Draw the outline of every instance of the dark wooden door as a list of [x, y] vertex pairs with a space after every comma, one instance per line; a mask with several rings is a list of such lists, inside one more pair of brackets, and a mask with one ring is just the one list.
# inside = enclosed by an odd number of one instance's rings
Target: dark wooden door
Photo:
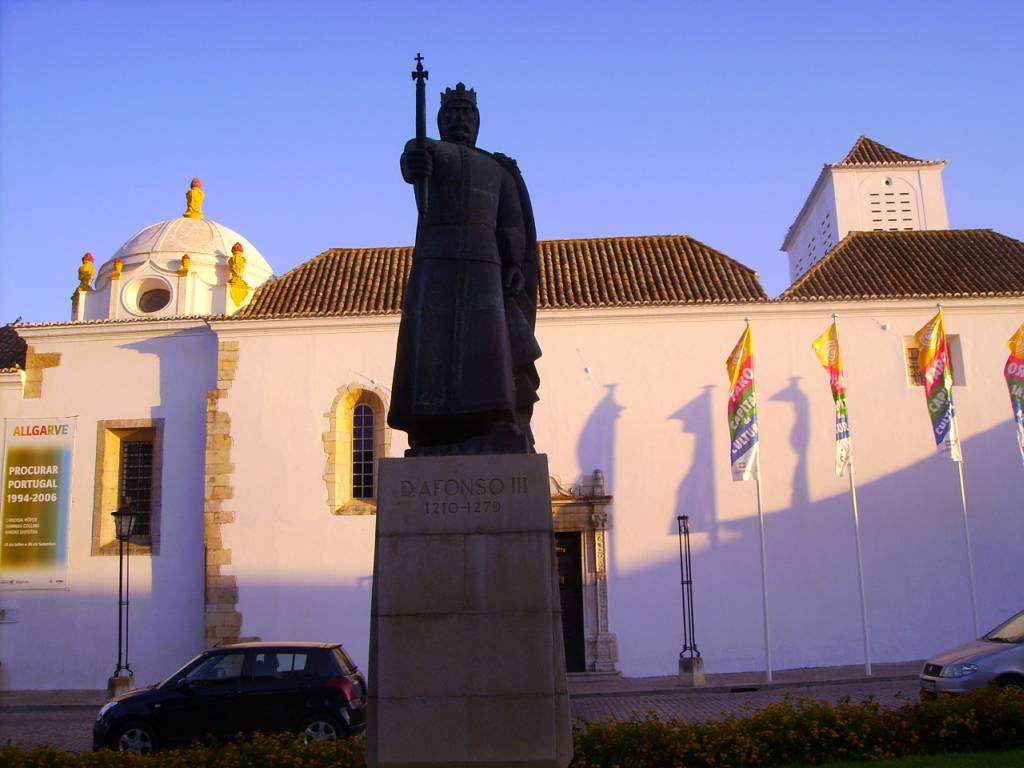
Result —
[[585, 656], [583, 610], [582, 533], [576, 532], [556, 533], [556, 547], [566, 662], [568, 672], [585, 672]]

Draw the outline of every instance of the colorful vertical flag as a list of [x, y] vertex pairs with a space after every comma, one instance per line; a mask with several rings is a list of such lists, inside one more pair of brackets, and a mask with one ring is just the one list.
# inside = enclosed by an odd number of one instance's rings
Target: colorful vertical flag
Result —
[[918, 350], [918, 362], [936, 443], [940, 451], [948, 452], [953, 461], [963, 461], [956, 424], [952, 393], [953, 381], [948, 344], [945, 335], [941, 309], [935, 317], [915, 334]]
[[1004, 369], [1005, 376], [1016, 423], [1018, 440], [1023, 460], [1024, 460], [1024, 322], [1008, 341], [1010, 353]]
[[731, 465], [734, 480], [750, 480], [757, 467], [758, 457], [758, 430], [751, 330], [749, 324], [725, 363], [730, 379], [730, 392], [728, 406], [728, 413], [731, 447]]
[[836, 415], [835, 429], [836, 435], [836, 474], [842, 477], [849, 463], [851, 452], [851, 438], [849, 426], [842, 358], [836, 324], [834, 323], [811, 344], [821, 363], [829, 373], [832, 395], [835, 403]]

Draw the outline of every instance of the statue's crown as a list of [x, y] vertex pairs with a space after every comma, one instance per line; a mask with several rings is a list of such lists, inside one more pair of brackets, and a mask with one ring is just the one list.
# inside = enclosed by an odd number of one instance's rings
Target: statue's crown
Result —
[[463, 82], [458, 82], [455, 89], [447, 88], [441, 95], [441, 105], [444, 106], [452, 102], [459, 100], [467, 101], [475, 107], [477, 106], [476, 93], [474, 89], [467, 89]]

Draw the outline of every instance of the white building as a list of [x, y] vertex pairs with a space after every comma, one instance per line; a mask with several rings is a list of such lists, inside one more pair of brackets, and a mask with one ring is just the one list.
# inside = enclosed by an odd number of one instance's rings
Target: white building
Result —
[[789, 255], [790, 279], [795, 281], [817, 263], [852, 231], [889, 231], [946, 230], [949, 226], [941, 174], [947, 162], [920, 160], [895, 151], [862, 135], [842, 161], [824, 166], [807, 199], [787, 233], [781, 249]]
[[[935, 449], [922, 390], [913, 382], [910, 339], [942, 302], [953, 351], [980, 624], [984, 630], [1024, 605], [1024, 518], [1017, 500], [1024, 475], [1002, 373], [1007, 339], [1024, 319], [1024, 244], [988, 230], [947, 230], [937, 166], [915, 162], [918, 227], [876, 232], [835, 215], [837, 244], [776, 300], [766, 297], [753, 271], [686, 235], [542, 242], [539, 317], [541, 399], [533, 420], [538, 448], [549, 456], [571, 669], [632, 675], [674, 674], [681, 641], [677, 515], [688, 514], [693, 532], [696, 639], [710, 672], [764, 669], [760, 553], [755, 485], [730, 479], [725, 360], [748, 320], [753, 328], [761, 440], [771, 648], [776, 668], [857, 663], [864, 659], [848, 480], [834, 475], [834, 409], [825, 374], [809, 346], [837, 312], [845, 357], [859, 494], [867, 612], [874, 661], [921, 658], [974, 634], [957, 466]], [[204, 646], [243, 637], [338, 640], [366, 667], [375, 506], [354, 438], [367, 438], [376, 456], [402, 456], [406, 437], [385, 427], [401, 296], [413, 249], [330, 249], [275, 280], [256, 249], [226, 228], [204, 220], [174, 219], [146, 228], [97, 270], [91, 290], [79, 290], [73, 322], [9, 325], [0, 334], [0, 414], [9, 420], [77, 417], [67, 522], [66, 578], [59, 589], [20, 589], [1, 567], [0, 688], [100, 688], [113, 670], [116, 653], [117, 557], [111, 514], [130, 481], [149, 496], [149, 532], [132, 543], [130, 663], [140, 685], [159, 679]], [[228, 263], [232, 240], [242, 243], [245, 262]], [[848, 172], [831, 165], [830, 190]], [[140, 461], [129, 446], [148, 445]]]

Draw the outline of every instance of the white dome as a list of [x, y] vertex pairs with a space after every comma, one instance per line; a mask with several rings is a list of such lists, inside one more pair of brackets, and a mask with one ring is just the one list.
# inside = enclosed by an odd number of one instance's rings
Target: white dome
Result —
[[[153, 318], [181, 316], [231, 314], [247, 304], [258, 287], [273, 276], [271, 267], [251, 242], [234, 230], [203, 216], [202, 207], [204, 196], [199, 179], [193, 179], [186, 197], [186, 212], [182, 216], [149, 225], [136, 233], [96, 270], [94, 286], [87, 287], [72, 309], [75, 319]], [[241, 254], [232, 254], [236, 244], [242, 248]]]
[[119, 259], [127, 265], [148, 259], [161, 266], [170, 267], [170, 262], [175, 262], [175, 268], [184, 254], [190, 255], [193, 265], [224, 263], [230, 257], [232, 245], [239, 243], [243, 246], [247, 270], [261, 275], [264, 280], [272, 275], [272, 269], [257, 249], [244, 237], [235, 231], [215, 221], [208, 219], [178, 217], [147, 226], [131, 237], [114, 255], [110, 262]]

